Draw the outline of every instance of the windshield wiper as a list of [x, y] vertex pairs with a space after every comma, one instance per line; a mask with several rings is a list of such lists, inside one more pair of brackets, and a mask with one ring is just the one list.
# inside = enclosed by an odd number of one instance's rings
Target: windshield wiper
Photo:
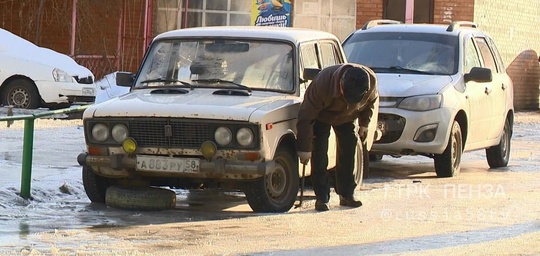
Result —
[[391, 66], [389, 67], [371, 67], [371, 69], [376, 70], [382, 70], [395, 71], [397, 70], [402, 71], [415, 73], [420, 74], [433, 74], [435, 73], [420, 70], [410, 69], [399, 66]]
[[187, 82], [175, 79], [170, 79], [156, 78], [158, 79], [153, 79], [145, 80], [140, 82], [141, 84], [152, 83], [158, 82], [169, 83], [181, 83], [181, 84], [186, 86], [190, 86], [191, 89], [191, 84]]
[[200, 82], [217, 83], [229, 83], [237, 86], [248, 91], [249, 92], [251, 92], [251, 88], [247, 86], [231, 81], [220, 79], [214, 78], [212, 79], [201, 79], [191, 80], [194, 82]]

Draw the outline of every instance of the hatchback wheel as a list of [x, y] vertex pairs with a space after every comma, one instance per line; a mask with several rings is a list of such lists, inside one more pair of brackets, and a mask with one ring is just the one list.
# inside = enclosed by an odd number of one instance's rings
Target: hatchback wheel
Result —
[[462, 156], [463, 150], [463, 145], [462, 134], [460, 126], [458, 122], [454, 120], [452, 127], [450, 135], [447, 146], [445, 150], [442, 154], [435, 154], [434, 159], [435, 170], [438, 177], [450, 177], [457, 176], [460, 171], [460, 164]]
[[507, 166], [509, 161], [511, 144], [512, 128], [509, 120], [507, 119], [505, 123], [504, 128], [502, 134], [500, 143], [497, 145], [486, 149], [486, 155], [487, 161], [490, 167], [490, 168], [494, 168], [503, 167]]

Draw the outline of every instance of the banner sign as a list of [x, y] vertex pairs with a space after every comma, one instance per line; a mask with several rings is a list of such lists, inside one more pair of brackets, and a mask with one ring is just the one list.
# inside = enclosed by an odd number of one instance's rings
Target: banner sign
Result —
[[290, 0], [253, 0], [252, 15], [252, 25], [257, 26], [268, 26], [291, 27], [291, 5]]

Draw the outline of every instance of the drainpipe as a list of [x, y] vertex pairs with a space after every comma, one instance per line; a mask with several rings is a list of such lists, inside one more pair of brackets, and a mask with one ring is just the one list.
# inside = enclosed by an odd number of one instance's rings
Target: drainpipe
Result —
[[34, 43], [37, 45], [39, 45], [39, 36], [41, 28], [41, 19], [43, 11], [43, 6], [44, 0], [41, 0], [39, 6], [37, 20], [37, 26], [35, 35], [35, 39]]
[[187, 28], [188, 16], [188, 10], [189, 0], [185, 0], [184, 16], [184, 21], [183, 28]]
[[414, 9], [414, 0], [406, 0], [406, 3], [405, 23], [413, 23]]
[[118, 70], [123, 70], [123, 63], [122, 59], [123, 45], [124, 40], [123, 39], [125, 35], [124, 13], [125, 8], [125, 1], [122, 1], [120, 5], [119, 11], [118, 30], [117, 47], [116, 56], [116, 61], [115, 65]]
[[77, 11], [77, 1], [79, 0], [73, 0], [72, 15], [72, 22], [71, 37], [70, 56], [75, 57], [75, 49], [76, 29]]
[[147, 47], [151, 41], [152, 40], [153, 12], [153, 0], [146, 0], [145, 5], [144, 32], [143, 53], [146, 51]]

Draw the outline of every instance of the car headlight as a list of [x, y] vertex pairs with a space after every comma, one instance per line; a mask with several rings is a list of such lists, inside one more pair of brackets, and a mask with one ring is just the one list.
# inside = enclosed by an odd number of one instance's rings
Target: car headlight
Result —
[[116, 142], [121, 143], [128, 137], [128, 128], [123, 124], [117, 124], [113, 126], [111, 134], [112, 132], [112, 137]]
[[248, 146], [252, 144], [254, 139], [254, 135], [251, 129], [247, 128], [242, 128], [237, 131], [236, 138], [238, 142], [241, 146]]
[[218, 128], [217, 128], [214, 134], [215, 141], [220, 145], [223, 146], [228, 145], [232, 140], [232, 133], [230, 129], [226, 127], [220, 127]]
[[426, 111], [436, 109], [440, 107], [441, 105], [442, 99], [442, 95], [431, 95], [427, 96], [420, 96], [405, 98], [398, 106], [398, 108], [414, 111]]
[[55, 68], [52, 72], [53, 77], [56, 82], [73, 82], [73, 77], [69, 75], [69, 74], [62, 70], [58, 69]]
[[106, 141], [109, 137], [109, 130], [108, 126], [102, 123], [97, 123], [99, 124], [95, 124], [92, 128], [92, 137], [97, 141], [102, 142]]

